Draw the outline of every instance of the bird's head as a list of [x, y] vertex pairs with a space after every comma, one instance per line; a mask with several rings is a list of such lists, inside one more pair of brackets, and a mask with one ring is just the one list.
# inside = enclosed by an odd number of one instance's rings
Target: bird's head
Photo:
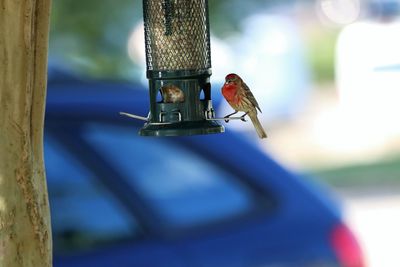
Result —
[[240, 83], [241, 82], [241, 78], [236, 74], [232, 73], [230, 74], [228, 74], [225, 78], [225, 83], [226, 85], [235, 84], [235, 85]]

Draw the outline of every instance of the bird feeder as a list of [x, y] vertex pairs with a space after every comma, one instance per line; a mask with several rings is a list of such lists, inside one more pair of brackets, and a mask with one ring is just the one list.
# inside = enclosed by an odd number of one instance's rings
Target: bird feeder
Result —
[[210, 39], [208, 13], [208, 0], [143, 0], [146, 57], [147, 77], [149, 81], [150, 111], [145, 124], [138, 134], [145, 136], [174, 136], [219, 133], [224, 132], [224, 128], [214, 119], [214, 111], [212, 106], [210, 77], [211, 73]]

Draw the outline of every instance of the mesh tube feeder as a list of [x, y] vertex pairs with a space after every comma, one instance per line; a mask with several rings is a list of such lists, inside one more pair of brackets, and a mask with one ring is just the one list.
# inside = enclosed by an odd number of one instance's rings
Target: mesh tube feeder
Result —
[[225, 128], [212, 119], [215, 117], [211, 98], [211, 86], [210, 82], [211, 68], [210, 40], [208, 14], [208, 0], [143, 0], [147, 75], [149, 81], [150, 111], [146, 123], [139, 133], [143, 136], [173, 136], [218, 133], [223, 132]]

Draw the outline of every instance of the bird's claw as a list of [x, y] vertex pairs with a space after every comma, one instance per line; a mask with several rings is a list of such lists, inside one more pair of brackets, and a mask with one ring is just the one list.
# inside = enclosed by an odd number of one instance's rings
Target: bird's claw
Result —
[[226, 120], [223, 120], [227, 123], [229, 123], [229, 116], [225, 116], [224, 119]]
[[248, 121], [244, 118], [246, 117], [241, 117], [241, 121], [246, 122]]

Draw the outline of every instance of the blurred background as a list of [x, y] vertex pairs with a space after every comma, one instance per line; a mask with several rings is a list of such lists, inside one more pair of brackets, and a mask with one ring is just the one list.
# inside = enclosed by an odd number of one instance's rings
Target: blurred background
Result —
[[[226, 127], [242, 133], [283, 165], [329, 186], [340, 198], [344, 205], [346, 219], [355, 232], [363, 248], [368, 266], [383, 267], [400, 267], [400, 228], [400, 105], [400, 24], [398, 17], [400, 10], [400, 2], [396, 0], [284, 0], [276, 1], [254, 0], [209, 0], [210, 15], [213, 95], [218, 95], [226, 73], [234, 72], [240, 74], [252, 90], [258, 101], [263, 112], [260, 116], [269, 136], [268, 140], [258, 141], [255, 136], [251, 124], [231, 121]], [[93, 0], [77, 1], [53, 0], [49, 57], [51, 66], [58, 66], [79, 77], [141, 83], [146, 89], [142, 2], [138, 0], [101, 1]], [[231, 112], [231, 108], [222, 102], [217, 108], [217, 116], [222, 117]]]

